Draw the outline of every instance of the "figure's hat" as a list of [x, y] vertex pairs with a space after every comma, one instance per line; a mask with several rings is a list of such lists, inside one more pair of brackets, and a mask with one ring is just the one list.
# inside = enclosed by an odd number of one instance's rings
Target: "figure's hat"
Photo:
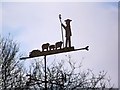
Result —
[[71, 22], [73, 20], [67, 19], [66, 18], [65, 22]]

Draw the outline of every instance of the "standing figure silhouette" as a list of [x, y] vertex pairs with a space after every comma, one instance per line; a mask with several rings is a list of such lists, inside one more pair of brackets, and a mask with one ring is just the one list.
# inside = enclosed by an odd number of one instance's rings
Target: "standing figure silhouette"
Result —
[[68, 19], [66, 19], [65, 22], [66, 22], [66, 26], [62, 23], [61, 23], [63, 28], [65, 29], [65, 34], [66, 40], [65, 47], [71, 47], [71, 37], [72, 35], [70, 23], [72, 20]]

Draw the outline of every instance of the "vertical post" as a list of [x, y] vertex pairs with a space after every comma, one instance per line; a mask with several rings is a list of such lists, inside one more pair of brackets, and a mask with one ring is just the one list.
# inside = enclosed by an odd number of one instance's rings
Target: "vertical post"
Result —
[[47, 90], [47, 81], [46, 70], [46, 56], [45, 54], [44, 58], [45, 70], [45, 90]]

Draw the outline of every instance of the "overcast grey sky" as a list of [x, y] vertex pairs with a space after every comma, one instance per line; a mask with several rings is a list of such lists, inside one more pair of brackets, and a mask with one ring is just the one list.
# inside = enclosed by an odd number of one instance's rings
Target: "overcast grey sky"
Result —
[[[84, 47], [87, 45], [91, 46], [90, 47], [90, 51], [89, 52], [85, 51], [81, 51], [68, 53], [72, 56], [72, 60], [76, 60], [77, 62], [81, 62], [81, 60], [84, 67], [85, 68], [89, 68], [93, 70], [98, 73], [100, 70], [104, 70], [108, 72], [108, 76], [110, 76], [112, 80], [112, 83], [115, 83], [116, 88], [117, 87], [118, 81], [118, 11], [117, 2], [105, 2], [101, 3], [95, 2], [80, 2], [64, 3], [66, 2], [61, 3], [51, 2], [44, 3], [32, 2], [33, 3], [25, 2], [18, 3], [16, 2], [12, 3], [4, 2], [6, 3], [2, 3], [2, 23], [0, 23], [2, 26], [2, 35], [6, 36], [9, 33], [11, 33], [12, 37], [20, 43], [20, 52], [24, 53], [27, 55], [34, 49], [41, 49], [41, 45], [46, 42], [53, 44], [57, 41], [58, 41], [62, 40], [61, 35], [60, 24], [58, 16], [61, 12], [62, 16], [62, 20], [64, 23], [64, 20], [68, 18], [72, 19], [71, 25], [72, 29], [72, 45], [76, 48]], [[56, 57], [61, 57], [60, 55], [56, 55]], [[53, 57], [49, 57], [48, 60], [51, 58]]]

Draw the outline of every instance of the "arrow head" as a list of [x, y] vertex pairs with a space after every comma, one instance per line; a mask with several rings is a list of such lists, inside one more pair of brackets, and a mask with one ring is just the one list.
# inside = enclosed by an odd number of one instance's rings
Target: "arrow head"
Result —
[[89, 46], [86, 46], [85, 48], [88, 52], [89, 50]]

